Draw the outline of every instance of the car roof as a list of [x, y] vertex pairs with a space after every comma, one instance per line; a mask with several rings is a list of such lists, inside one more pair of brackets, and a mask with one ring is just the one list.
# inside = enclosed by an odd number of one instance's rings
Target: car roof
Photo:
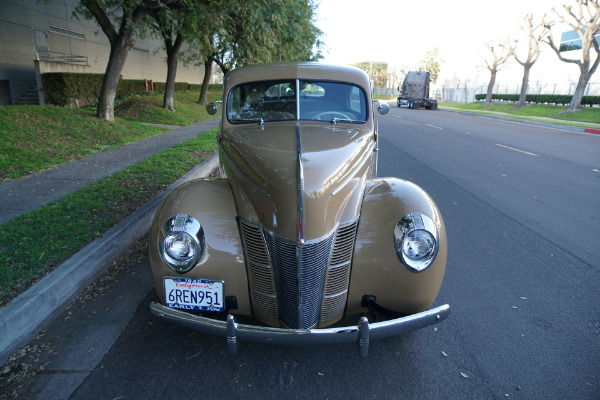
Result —
[[268, 80], [291, 79], [300, 79], [323, 80], [348, 82], [356, 84], [363, 87], [368, 94], [370, 88], [368, 75], [362, 70], [354, 66], [324, 64], [316, 62], [297, 62], [295, 63], [281, 63], [259, 64], [244, 66], [233, 70], [228, 73], [224, 82], [224, 89], [227, 91], [232, 87], [242, 83], [248, 82]]

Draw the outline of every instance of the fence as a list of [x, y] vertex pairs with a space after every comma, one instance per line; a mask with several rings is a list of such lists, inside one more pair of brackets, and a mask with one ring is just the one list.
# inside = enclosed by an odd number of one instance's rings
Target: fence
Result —
[[[464, 103], [476, 102], [475, 95], [487, 93], [487, 85], [481, 86], [474, 88], [470, 88], [464, 85], [458, 84], [454, 86], [445, 86], [441, 88], [434, 88], [432, 93], [441, 90], [441, 95], [437, 100]], [[570, 95], [574, 93], [576, 86], [576, 82], [559, 84], [553, 83], [529, 83], [527, 94], [537, 94]], [[495, 94], [519, 94], [521, 89], [521, 85], [516, 85], [495, 85], [493, 92]], [[600, 96], [600, 83], [588, 83], [584, 96]]]

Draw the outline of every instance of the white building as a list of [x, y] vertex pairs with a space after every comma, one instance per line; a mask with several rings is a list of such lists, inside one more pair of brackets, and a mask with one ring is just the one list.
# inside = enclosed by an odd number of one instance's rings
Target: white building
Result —
[[[38, 95], [43, 96], [43, 91], [36, 82], [36, 72], [67, 72], [104, 73], [110, 54], [110, 44], [98, 24], [93, 20], [89, 21], [81, 16], [77, 18], [73, 16], [74, 9], [79, 4], [79, 0], [48, 0], [46, 5], [43, 1], [33, 0], [0, 0], [0, 105], [4, 105], [31, 102], [37, 103]], [[160, 40], [150, 38], [142, 39], [138, 38], [129, 53], [122, 74], [123, 79], [145, 79], [157, 82], [165, 82], [167, 73], [166, 56]], [[202, 83], [204, 68], [191, 66], [186, 67], [179, 63], [177, 74], [177, 81], [198, 84]]]

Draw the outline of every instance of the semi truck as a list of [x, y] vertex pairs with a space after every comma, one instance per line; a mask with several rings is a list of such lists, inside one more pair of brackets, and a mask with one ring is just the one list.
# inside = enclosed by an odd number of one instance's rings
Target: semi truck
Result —
[[429, 98], [430, 84], [430, 74], [426, 71], [409, 71], [406, 75], [397, 98], [397, 107], [406, 106], [411, 109], [417, 109], [423, 107], [427, 109], [436, 110], [438, 105], [437, 100]]

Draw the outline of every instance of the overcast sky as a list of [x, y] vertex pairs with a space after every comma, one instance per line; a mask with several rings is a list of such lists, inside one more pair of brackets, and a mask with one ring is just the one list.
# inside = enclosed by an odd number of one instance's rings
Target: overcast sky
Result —
[[[483, 45], [486, 41], [521, 36], [522, 32], [518, 26], [524, 16], [530, 13], [534, 15], [534, 21], [540, 21], [544, 14], [556, 18], [551, 10], [554, 5], [557, 10], [562, 10], [561, 4], [572, 3], [572, 0], [436, 0], [416, 1], [394, 0], [319, 0], [317, 25], [323, 31], [326, 48], [324, 62], [350, 64], [365, 61], [385, 61], [391, 66], [404, 66], [414, 70], [429, 50], [437, 47], [443, 60], [441, 81], [468, 80], [474, 84], [489, 81], [489, 72], [483, 66], [487, 51]], [[579, 71], [576, 66], [559, 61], [548, 45], [542, 44], [542, 56], [531, 72], [531, 80], [561, 83], [578, 79]], [[512, 59], [511, 64], [498, 74], [498, 83], [520, 83], [522, 76], [522, 67]], [[561, 32], [571, 28], [555, 27], [554, 31], [555, 39], [559, 42]], [[593, 81], [600, 81], [596, 76]]]

